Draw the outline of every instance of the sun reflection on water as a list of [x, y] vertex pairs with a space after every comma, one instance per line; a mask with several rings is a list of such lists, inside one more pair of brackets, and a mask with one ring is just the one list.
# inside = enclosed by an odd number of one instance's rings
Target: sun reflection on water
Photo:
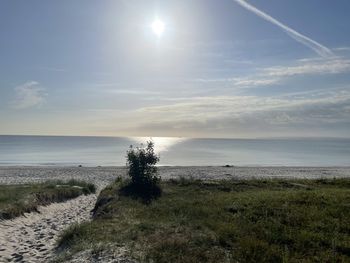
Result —
[[188, 140], [186, 138], [170, 137], [131, 137], [133, 138], [129, 138], [137, 143], [133, 146], [138, 146], [139, 144], [143, 144], [145, 145], [147, 141], [151, 140], [154, 142], [155, 146], [155, 152], [158, 153], [167, 151], [173, 146], [177, 144], [186, 140]]

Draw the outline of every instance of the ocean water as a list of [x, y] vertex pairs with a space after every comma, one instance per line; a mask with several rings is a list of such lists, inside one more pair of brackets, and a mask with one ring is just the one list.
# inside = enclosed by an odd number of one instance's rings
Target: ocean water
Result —
[[[214, 165], [263, 166], [350, 166], [350, 139], [207, 139], [167, 138], [157, 137], [153, 139], [156, 146], [156, 151], [160, 156], [160, 165], [198, 166], [205, 165]], [[118, 166], [125, 165], [126, 152], [130, 145], [138, 145], [150, 138], [104, 137], [74, 137], [52, 136], [0, 136], [0, 165], [25, 165], [72, 166], [80, 165], [89, 166]]]

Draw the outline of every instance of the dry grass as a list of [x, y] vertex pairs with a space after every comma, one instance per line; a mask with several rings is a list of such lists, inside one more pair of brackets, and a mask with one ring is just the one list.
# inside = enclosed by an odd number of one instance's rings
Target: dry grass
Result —
[[99, 199], [100, 204], [96, 211], [94, 221], [72, 227], [62, 234], [59, 244], [61, 248], [61, 260], [65, 260], [78, 251], [93, 247], [105, 248], [99, 244], [113, 246], [126, 246], [130, 248], [130, 257], [142, 262], [260, 262], [350, 262], [350, 179], [328, 180], [308, 180], [288, 181], [266, 180], [228, 181], [204, 181], [180, 179], [162, 183], [163, 196], [148, 205], [136, 200], [118, 195], [120, 182], [111, 185], [101, 192]]
[[94, 193], [95, 191], [95, 185], [75, 180], [71, 180], [67, 182], [59, 181], [52, 181], [39, 184], [8, 185], [0, 185], [0, 220], [13, 218], [22, 215], [27, 212], [37, 211], [38, 206], [43, 205], [47, 205], [54, 202], [62, 202], [72, 198], [78, 197], [80, 195]]

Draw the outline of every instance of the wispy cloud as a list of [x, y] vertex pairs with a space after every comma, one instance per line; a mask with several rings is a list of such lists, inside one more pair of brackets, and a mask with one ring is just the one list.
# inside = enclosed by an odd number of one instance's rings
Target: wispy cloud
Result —
[[280, 80], [277, 78], [267, 78], [263, 76], [264, 77], [248, 78], [237, 78], [233, 79], [233, 83], [235, 86], [242, 87], [250, 87], [263, 86], [267, 86], [275, 84]]
[[294, 76], [303, 75], [336, 74], [346, 73], [350, 72], [350, 59], [336, 58], [327, 59], [319, 58], [313, 59], [303, 59], [296, 61], [293, 65], [277, 66], [268, 67], [257, 69], [257, 73], [242, 77], [225, 78], [203, 79], [195, 79], [194, 82], [213, 83], [229, 83], [236, 88], [241, 88], [260, 87], [273, 85], [279, 83], [284, 80]]
[[[137, 111], [142, 112], [156, 114], [159, 120], [173, 119], [180, 120], [187, 119], [203, 121], [212, 118], [228, 117], [233, 118], [237, 117], [241, 118], [248, 115], [264, 112], [281, 111], [290, 113], [296, 111], [307, 108], [314, 111], [312, 113], [314, 117], [318, 106], [330, 106], [339, 105], [345, 103], [349, 106], [350, 102], [350, 92], [345, 90], [334, 90], [330, 91], [315, 91], [313, 94], [309, 93], [307, 97], [301, 97], [295, 94], [271, 97], [245, 96], [223, 96], [201, 97], [189, 98], [173, 104], [164, 106], [157, 106], [142, 108]], [[337, 118], [350, 110], [347, 107], [347, 111], [333, 116], [335, 120]], [[161, 118], [162, 115], [165, 119]]]
[[17, 109], [25, 109], [42, 105], [45, 101], [46, 94], [45, 93], [45, 89], [39, 85], [40, 84], [36, 81], [29, 81], [25, 83], [14, 88], [15, 94], [15, 98], [11, 103], [12, 108]]
[[195, 79], [194, 82], [211, 83], [231, 83], [233, 86], [242, 88], [246, 87], [267, 86], [275, 84], [280, 80], [280, 78], [274, 77], [270, 77], [262, 75], [251, 75], [253, 76], [244, 77], [226, 78], [206, 79]]
[[239, 81], [234, 82], [235, 87], [249, 87], [266, 86], [273, 85], [282, 81], [293, 77], [302, 75], [307, 76], [307, 75], [334, 74], [340, 74], [350, 72], [350, 60], [341, 58], [333, 58], [331, 59], [304, 59], [298, 61], [292, 65], [282, 66], [276, 66], [263, 68], [258, 71], [257, 74], [246, 77]]
[[258, 16], [268, 21], [277, 26], [283, 30], [293, 38], [297, 41], [310, 48], [316, 52], [318, 54], [323, 57], [328, 57], [333, 56], [333, 54], [331, 50], [318, 42], [300, 33], [279, 21], [271, 16], [260, 10], [254, 6], [248, 3], [244, 0], [233, 0], [243, 7], [252, 12]]
[[[215, 135], [221, 134], [235, 136], [240, 135], [244, 136], [271, 135], [271, 132], [276, 132], [281, 135], [284, 132], [290, 132], [295, 135], [303, 132], [307, 132], [299, 135], [306, 135], [312, 126], [319, 131], [331, 131], [344, 132], [337, 125], [333, 126], [333, 124], [339, 124], [350, 127], [350, 92], [345, 89], [339, 89], [328, 91], [316, 91], [305, 96], [295, 94], [271, 97], [245, 96], [220, 96], [189, 98], [170, 105], [158, 106], [142, 108], [138, 110], [139, 119], [141, 115], [143, 121], [138, 128], [147, 130], [156, 127], [169, 134], [173, 131], [179, 132], [184, 131], [205, 136]], [[147, 125], [151, 123], [152, 127]], [[335, 126], [335, 130], [331, 129]]]
[[263, 69], [263, 72], [270, 76], [276, 76], [281, 77], [297, 75], [318, 74], [338, 74], [348, 72], [350, 72], [350, 60], [344, 59], [338, 58], [340, 59], [320, 60], [317, 59], [315, 60], [300, 61], [297, 65], [291, 66], [285, 66], [271, 67]]
[[344, 47], [338, 47], [332, 49], [335, 51], [350, 51], [350, 47], [348, 46], [342, 46]]

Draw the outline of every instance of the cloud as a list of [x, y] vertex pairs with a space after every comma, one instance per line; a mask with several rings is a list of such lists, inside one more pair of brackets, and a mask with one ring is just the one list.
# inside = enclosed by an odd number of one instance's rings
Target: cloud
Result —
[[275, 133], [284, 136], [286, 132], [293, 135], [304, 135], [314, 128], [313, 133], [319, 135], [321, 130], [332, 130], [332, 132], [343, 132], [338, 126], [345, 125], [348, 129], [350, 125], [350, 90], [317, 91], [303, 96], [295, 94], [272, 97], [244, 96], [219, 96], [190, 98], [168, 105], [141, 108], [137, 112], [142, 124], [136, 128], [150, 132], [159, 130], [168, 135], [180, 133], [181, 136], [191, 136], [191, 132], [197, 136], [222, 136], [226, 137], [245, 136], [270, 136]]
[[45, 102], [45, 96], [46, 98], [45, 89], [41, 87], [40, 87], [39, 83], [35, 81], [29, 81], [25, 83], [14, 88], [15, 94], [15, 98], [11, 103], [12, 108], [17, 109], [25, 109], [33, 107], [37, 107], [41, 105]]
[[250, 88], [268, 86], [277, 84], [288, 78], [300, 75], [309, 75], [332, 74], [340, 74], [350, 72], [350, 59], [334, 58], [329, 59], [319, 58], [317, 59], [313, 58], [311, 59], [301, 59], [292, 65], [282, 66], [274, 66], [257, 69], [256, 73], [243, 77], [222, 78], [204, 79], [195, 79], [194, 82], [211, 83], [229, 83], [236, 88]]
[[263, 86], [267, 86], [275, 84], [278, 82], [279, 82], [279, 78], [272, 78], [259, 77], [255, 78], [237, 78], [233, 79], [233, 83], [235, 86], [244, 87], [250, 87]]
[[247, 86], [251, 87], [252, 86], [262, 86], [274, 84], [280, 79], [274, 78], [257, 78], [251, 77], [253, 78], [248, 77], [244, 77], [238, 78], [239, 77], [235, 78], [226, 78], [206, 79], [196, 79], [193, 81], [198, 82], [208, 83], [215, 82], [215, 83], [222, 82], [229, 82], [231, 83], [235, 86], [239, 86], [243, 87]]
[[323, 60], [314, 59], [312, 60], [300, 60], [300, 64], [292, 66], [285, 66], [271, 67], [263, 69], [264, 73], [269, 76], [282, 77], [298, 75], [315, 74], [338, 74], [348, 72], [350, 71], [350, 60], [338, 58], [337, 59]]
[[312, 39], [300, 33], [284, 24], [252, 5], [248, 3], [244, 0], [233, 0], [246, 9], [252, 12], [258, 16], [266, 20], [279, 27], [280, 28], [297, 41], [302, 44], [310, 48], [318, 54], [323, 57], [329, 57], [333, 56], [333, 54], [331, 50], [323, 45]]
[[334, 51], [350, 51], [350, 47], [346, 46], [342, 47], [333, 48]]
[[241, 96], [222, 96], [202, 97], [190, 98], [186, 101], [181, 100], [181, 102], [170, 105], [140, 108], [139, 112], [156, 114], [156, 116], [160, 117], [164, 115], [168, 118], [173, 115], [173, 118], [180, 120], [184, 119], [197, 120], [202, 120], [226, 116], [238, 116], [249, 115], [253, 113], [277, 111], [294, 111], [295, 109], [312, 108], [316, 106], [333, 105], [345, 102], [350, 105], [350, 92], [345, 90], [333, 91], [327, 92], [321, 91], [317, 91], [313, 94], [309, 93], [307, 97], [302, 97], [295, 95], [286, 95], [275, 97]]

